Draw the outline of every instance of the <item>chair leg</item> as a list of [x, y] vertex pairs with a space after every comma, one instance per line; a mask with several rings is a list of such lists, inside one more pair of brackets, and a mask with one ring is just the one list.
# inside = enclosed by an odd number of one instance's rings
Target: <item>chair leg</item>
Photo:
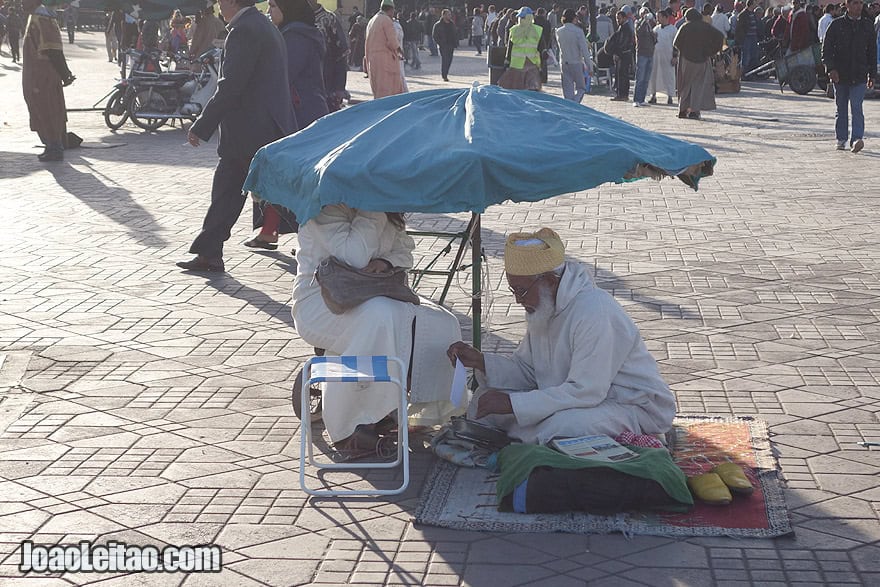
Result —
[[[385, 463], [320, 463], [315, 460], [312, 439], [312, 423], [309, 417], [301, 420], [300, 431], [301, 440], [300, 453], [300, 488], [310, 495], [332, 497], [392, 495], [403, 493], [409, 486], [409, 458], [408, 431], [406, 426], [408, 401], [406, 388], [401, 381], [404, 371], [403, 361], [395, 357], [388, 357], [398, 366], [399, 378], [392, 378], [391, 382], [397, 385], [400, 391], [398, 406], [399, 421], [405, 424], [398, 426], [398, 438], [397, 457], [393, 462]], [[399, 488], [387, 490], [318, 490], [307, 487], [305, 471], [307, 463], [318, 469], [341, 470], [374, 469], [403, 466], [403, 480]], [[312, 358], [302, 367], [303, 384], [306, 389], [316, 382], [312, 377]], [[304, 413], [308, 413], [308, 394], [302, 394], [301, 400]]]

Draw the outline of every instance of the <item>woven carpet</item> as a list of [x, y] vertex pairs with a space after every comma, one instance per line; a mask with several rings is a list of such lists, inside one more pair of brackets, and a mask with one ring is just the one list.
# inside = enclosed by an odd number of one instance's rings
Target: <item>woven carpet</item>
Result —
[[688, 477], [707, 471], [719, 463], [732, 460], [743, 467], [756, 489], [751, 496], [736, 496], [729, 506], [710, 506], [698, 503], [687, 513], [633, 512], [604, 516], [575, 512], [556, 514], [521, 514], [496, 511], [495, 476], [482, 469], [461, 468], [445, 461], [437, 462], [424, 487], [421, 501], [415, 515], [415, 523], [465, 530], [508, 532], [563, 532], [585, 534], [620, 532], [626, 535], [774, 537], [792, 533], [791, 524], [778, 474], [777, 463], [771, 452], [766, 423], [748, 418], [719, 418], [694, 416], [676, 418], [674, 425], [674, 459]]

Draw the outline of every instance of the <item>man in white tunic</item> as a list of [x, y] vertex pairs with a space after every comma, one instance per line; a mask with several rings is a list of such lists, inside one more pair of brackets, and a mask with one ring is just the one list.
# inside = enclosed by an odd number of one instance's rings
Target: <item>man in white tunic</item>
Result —
[[522, 442], [543, 444], [555, 437], [573, 437], [588, 434], [606, 434], [613, 437], [627, 430], [637, 434], [661, 434], [670, 429], [675, 412], [675, 400], [632, 320], [610, 294], [595, 286], [586, 268], [577, 262], [564, 260], [564, 247], [558, 235], [548, 227], [533, 234], [510, 234], [505, 247], [505, 268], [510, 289], [527, 313], [527, 334], [512, 356], [482, 353], [462, 342], [453, 343], [446, 352], [452, 361], [458, 357], [466, 367], [475, 369], [480, 387], [468, 410], [468, 416], [501, 428]]
[[671, 12], [668, 8], [658, 13], [659, 23], [653, 31], [657, 40], [652, 67], [652, 71], [648, 87], [648, 93], [651, 97], [648, 102], [652, 104], [657, 103], [657, 92], [665, 93], [667, 97], [667, 105], [672, 105], [676, 89], [676, 77], [675, 70], [676, 62], [673, 41], [678, 30], [671, 21]]

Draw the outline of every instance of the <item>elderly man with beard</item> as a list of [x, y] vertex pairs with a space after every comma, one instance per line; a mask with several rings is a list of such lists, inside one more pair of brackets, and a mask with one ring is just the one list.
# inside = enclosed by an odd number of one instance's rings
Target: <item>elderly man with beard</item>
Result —
[[505, 246], [505, 269], [511, 292], [527, 312], [527, 334], [511, 357], [481, 352], [462, 342], [456, 342], [446, 351], [450, 360], [460, 359], [465, 367], [474, 368], [480, 387], [468, 410], [469, 417], [506, 430], [509, 435], [526, 443], [543, 444], [556, 437], [573, 437], [589, 434], [606, 434], [613, 437], [625, 431], [641, 434], [661, 434], [670, 429], [675, 412], [675, 399], [664, 381], [635, 324], [613, 297], [593, 283], [588, 268], [577, 262], [564, 260], [564, 245], [554, 230], [543, 228], [535, 233], [510, 234]]

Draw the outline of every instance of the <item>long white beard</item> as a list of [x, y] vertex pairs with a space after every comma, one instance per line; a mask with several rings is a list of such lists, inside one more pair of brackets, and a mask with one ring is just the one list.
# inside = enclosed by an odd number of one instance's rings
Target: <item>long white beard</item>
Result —
[[539, 286], [539, 300], [538, 304], [535, 308], [534, 312], [526, 313], [527, 329], [531, 333], [540, 335], [546, 333], [549, 329], [550, 321], [556, 311], [555, 301], [548, 286], [542, 284]]

